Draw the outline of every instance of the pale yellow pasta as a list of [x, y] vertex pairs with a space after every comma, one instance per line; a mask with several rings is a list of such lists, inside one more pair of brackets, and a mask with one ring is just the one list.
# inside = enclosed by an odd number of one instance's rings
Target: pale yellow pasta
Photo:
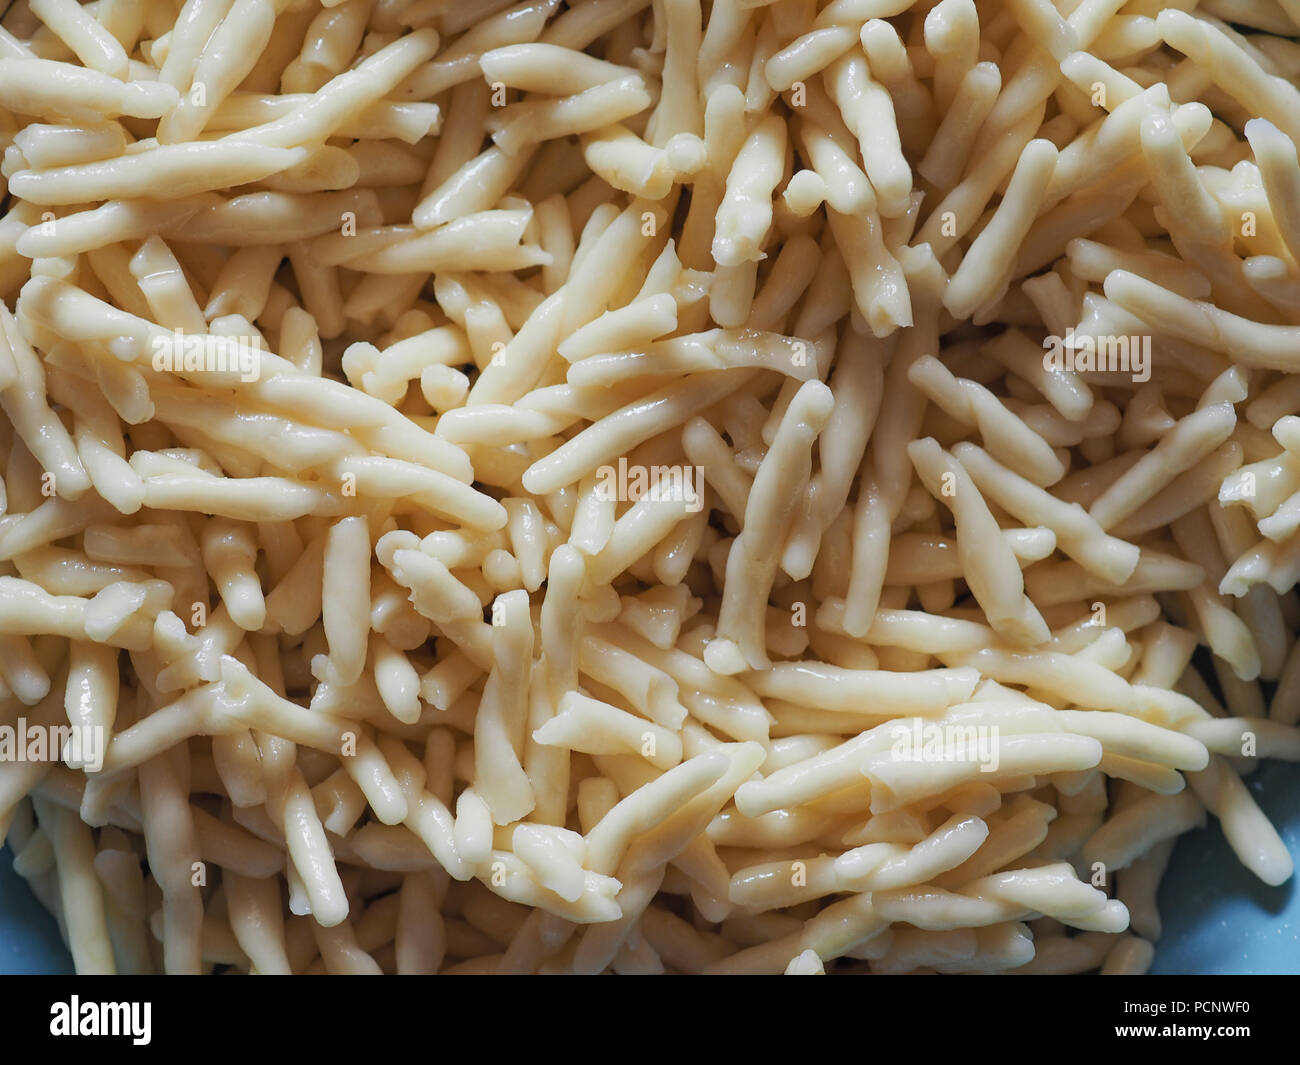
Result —
[[421, 974], [1147, 972], [1161, 948], [1156, 892], [1176, 839], [1213, 817], [1246, 867], [1271, 886], [1290, 878], [1294, 860], [1241, 779], [1263, 758], [1300, 762], [1300, 612], [1300, 174], [1295, 5], [958, 0], [482, 0], [30, 1], [0, 34], [0, 166], [10, 201], [0, 227], [0, 835], [83, 972]]

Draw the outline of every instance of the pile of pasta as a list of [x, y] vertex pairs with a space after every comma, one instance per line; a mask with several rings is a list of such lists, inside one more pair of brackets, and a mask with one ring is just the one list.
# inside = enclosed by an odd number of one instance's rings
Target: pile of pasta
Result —
[[[1288, 879], [1293, 861], [1242, 779], [1264, 758], [1300, 760], [1300, 160], [1300, 7], [1291, 0], [919, 0], [20, 0], [0, 30], [0, 114], [6, 205], [0, 224], [0, 725], [103, 736], [102, 764], [69, 741], [56, 759], [0, 760], [0, 832], [84, 972], [424, 973], [1143, 972], [1162, 929], [1155, 894], [1177, 836], [1216, 818], [1241, 861], [1269, 885]], [[976, 759], [908, 736], [978, 737], [991, 757]]]

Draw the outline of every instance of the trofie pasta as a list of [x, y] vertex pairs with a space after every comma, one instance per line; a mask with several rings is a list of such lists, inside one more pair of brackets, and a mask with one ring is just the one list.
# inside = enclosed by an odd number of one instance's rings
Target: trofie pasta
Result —
[[1268, 885], [1290, 878], [1294, 861], [1243, 782], [1263, 758], [1300, 759], [1300, 25], [1292, 5], [1083, 0], [235, 0], [24, 0], [0, 29], [0, 471], [0, 835], [85, 973], [1143, 973], [1162, 929], [1155, 894], [1176, 837], [1215, 818], [1241, 861]]

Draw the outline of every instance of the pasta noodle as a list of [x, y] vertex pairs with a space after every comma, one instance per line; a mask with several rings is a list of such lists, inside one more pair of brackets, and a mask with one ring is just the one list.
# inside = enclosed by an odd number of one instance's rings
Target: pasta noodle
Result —
[[1146, 972], [1162, 929], [1155, 894], [1176, 838], [1215, 817], [1240, 861], [1268, 885], [1289, 879], [1294, 860], [1243, 781], [1261, 758], [1300, 761], [1300, 417], [1300, 133], [1292, 4], [1261, 12], [1233, 0], [1154, 6], [1033, 0], [526, 0], [516, 3], [240, 0], [158, 7], [33, 0], [0, 36], [0, 646], [0, 839], [59, 925], [79, 973], [514, 973]]

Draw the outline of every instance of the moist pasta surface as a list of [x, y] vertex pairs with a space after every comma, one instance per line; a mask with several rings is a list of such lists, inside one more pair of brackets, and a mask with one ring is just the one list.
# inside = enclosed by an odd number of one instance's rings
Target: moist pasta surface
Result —
[[1300, 8], [1293, 1], [1011, 0], [536, 0], [23, 0], [0, 27], [0, 411], [0, 833], [84, 972], [501, 973], [1145, 972], [1162, 930], [1155, 892], [1178, 835], [1216, 819], [1242, 863], [1269, 885], [1289, 879], [1293, 860], [1243, 782], [1262, 758], [1300, 760], [1300, 159]]

